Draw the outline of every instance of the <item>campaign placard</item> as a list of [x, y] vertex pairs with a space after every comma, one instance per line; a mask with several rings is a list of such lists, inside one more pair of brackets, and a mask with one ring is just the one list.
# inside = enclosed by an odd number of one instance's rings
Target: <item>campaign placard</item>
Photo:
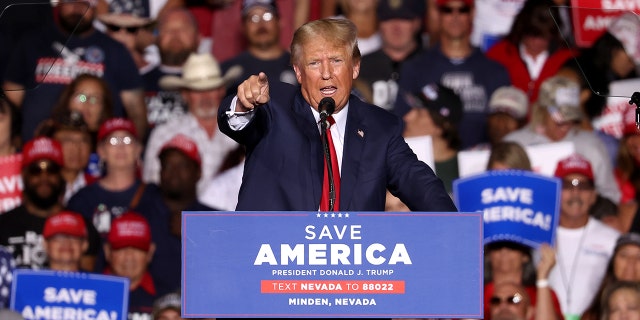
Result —
[[129, 278], [86, 273], [66, 272], [60, 272], [45, 270], [16, 269], [14, 273], [11, 296], [10, 308], [17, 311], [27, 320], [87, 319], [104, 320], [126, 320], [127, 316], [129, 289]]
[[547, 177], [527, 171], [513, 170], [490, 171], [471, 177], [459, 179], [453, 182], [454, 200], [460, 211], [470, 212], [479, 211], [483, 214], [485, 244], [496, 241], [505, 240], [514, 241], [536, 248], [543, 243], [553, 244], [559, 216], [561, 183], [558, 178]]
[[607, 28], [614, 19], [626, 11], [631, 11], [637, 14], [640, 13], [640, 5], [637, 1], [617, 0], [571, 0], [571, 10], [575, 41], [576, 45], [580, 47], [590, 47], [607, 29]]
[[23, 185], [21, 174], [22, 154], [14, 154], [12, 155], [0, 157], [0, 214], [11, 210], [21, 204]]
[[308, 212], [183, 212], [182, 316], [187, 318], [242, 317], [303, 317], [390, 318], [401, 317], [424, 318], [483, 318], [483, 269], [482, 218], [479, 213], [472, 213]]

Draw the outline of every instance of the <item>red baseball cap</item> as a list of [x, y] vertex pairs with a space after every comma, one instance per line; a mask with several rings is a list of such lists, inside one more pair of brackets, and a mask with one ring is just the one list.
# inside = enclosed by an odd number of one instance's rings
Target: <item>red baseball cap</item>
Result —
[[159, 157], [165, 151], [170, 149], [174, 149], [180, 151], [188, 157], [193, 160], [200, 166], [201, 164], [201, 159], [199, 151], [197, 145], [195, 141], [185, 135], [181, 134], [178, 134], [164, 144], [159, 153]]
[[573, 154], [570, 156], [560, 161], [559, 162], [556, 168], [555, 175], [556, 177], [563, 178], [570, 174], [580, 174], [586, 176], [589, 180], [594, 180], [592, 168], [589, 161], [580, 154]]
[[128, 247], [133, 247], [145, 251], [149, 250], [151, 243], [151, 234], [150, 227], [146, 218], [143, 216], [137, 213], [129, 211], [125, 213], [113, 220], [107, 239], [112, 249], [116, 250]]
[[63, 211], [51, 216], [46, 220], [43, 232], [43, 236], [46, 240], [53, 236], [61, 234], [82, 238], [86, 238], [88, 234], [84, 218], [78, 213], [70, 211]]
[[126, 131], [137, 139], [138, 139], [137, 131], [134, 124], [131, 120], [124, 118], [112, 118], [107, 120], [103, 123], [99, 129], [97, 139], [102, 140], [109, 135], [116, 131]]
[[33, 162], [46, 159], [51, 161], [62, 167], [64, 163], [61, 146], [60, 143], [52, 139], [45, 137], [39, 137], [28, 142], [25, 145], [22, 152], [23, 157], [22, 166], [23, 168], [33, 163]]

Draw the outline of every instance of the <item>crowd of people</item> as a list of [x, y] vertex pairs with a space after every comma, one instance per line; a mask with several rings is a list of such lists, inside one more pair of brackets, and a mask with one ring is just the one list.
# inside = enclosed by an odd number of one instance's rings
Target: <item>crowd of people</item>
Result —
[[[595, 121], [604, 115], [612, 82], [637, 79], [640, 65], [640, 19], [633, 13], [621, 13], [590, 46], [576, 46], [565, 0], [551, 0], [485, 1], [475, 0], [295, 0], [226, 0], [204, 1], [170, 0], [58, 0], [11, 7], [11, 14], [30, 18], [0, 24], [0, 71], [2, 78], [0, 109], [0, 171], [5, 158], [20, 157], [21, 200], [0, 216], [0, 309], [7, 307], [11, 268], [23, 268], [110, 274], [130, 279], [129, 318], [179, 319], [180, 299], [181, 211], [242, 210], [317, 210], [321, 195], [299, 195], [313, 184], [299, 177], [311, 172], [301, 164], [317, 163], [312, 172], [322, 172], [322, 159], [303, 159], [309, 132], [298, 135], [297, 126], [314, 120], [297, 107], [311, 107], [317, 124], [319, 98], [330, 93], [337, 101], [332, 128], [338, 156], [336, 167], [342, 180], [339, 202], [341, 210], [386, 210], [455, 211], [451, 198], [453, 181], [460, 177], [458, 153], [466, 150], [489, 150], [488, 170], [537, 170], [524, 149], [529, 146], [568, 141], [575, 153], [557, 163], [554, 175], [563, 181], [557, 242], [535, 249], [507, 240], [485, 246], [485, 319], [623, 319], [630, 314], [640, 318], [640, 136], [633, 113], [620, 112], [617, 134], [600, 129]], [[431, 136], [434, 167], [425, 167], [397, 137]], [[368, 156], [366, 164], [354, 161], [354, 143]], [[356, 118], [358, 135], [346, 136]], [[319, 137], [310, 150], [321, 149]], [[365, 136], [378, 145], [364, 145]], [[369, 174], [358, 181], [355, 172]], [[285, 157], [281, 154], [300, 154], [300, 158]]]

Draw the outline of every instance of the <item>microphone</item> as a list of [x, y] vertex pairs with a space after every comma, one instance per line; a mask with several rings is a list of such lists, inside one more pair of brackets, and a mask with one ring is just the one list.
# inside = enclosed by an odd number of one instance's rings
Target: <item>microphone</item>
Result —
[[318, 105], [318, 110], [320, 113], [320, 118], [323, 124], [324, 125], [325, 125], [326, 119], [334, 112], [336, 107], [334, 99], [330, 97], [326, 97], [322, 99], [321, 100]]

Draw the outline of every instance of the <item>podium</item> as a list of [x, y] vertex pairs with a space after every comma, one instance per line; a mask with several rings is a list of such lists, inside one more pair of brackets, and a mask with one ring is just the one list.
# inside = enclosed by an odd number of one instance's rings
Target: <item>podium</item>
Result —
[[354, 318], [483, 318], [483, 226], [481, 213], [371, 212], [183, 212], [182, 231], [182, 316], [186, 318], [208, 318], [285, 317], [324, 318], [331, 317]]

